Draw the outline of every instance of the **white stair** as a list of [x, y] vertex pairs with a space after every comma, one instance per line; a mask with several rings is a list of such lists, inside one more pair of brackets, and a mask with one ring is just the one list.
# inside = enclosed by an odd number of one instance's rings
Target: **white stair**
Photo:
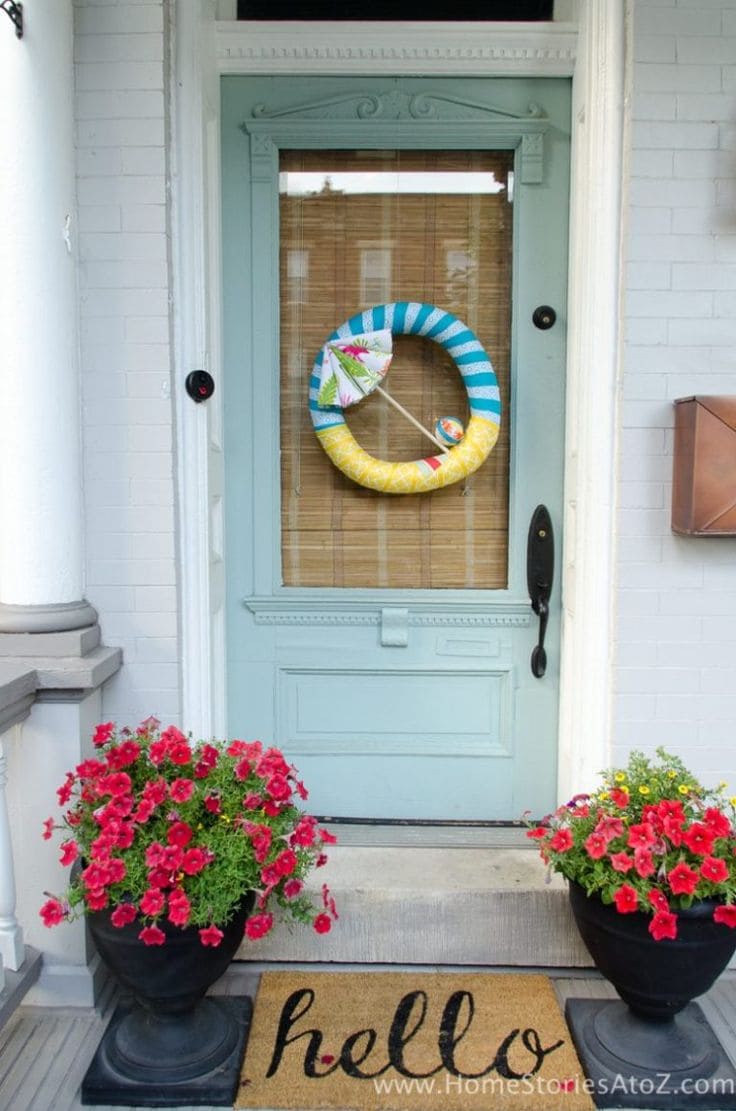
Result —
[[340, 918], [328, 935], [318, 935], [306, 927], [280, 925], [267, 937], [257, 942], [244, 941], [235, 959], [264, 961], [335, 962], [503, 966], [590, 967], [590, 958], [580, 940], [569, 909], [565, 883], [558, 877], [546, 883], [546, 870], [534, 850], [523, 849], [333, 846], [328, 866], [315, 872], [311, 885], [318, 894], [324, 881], [336, 899]]

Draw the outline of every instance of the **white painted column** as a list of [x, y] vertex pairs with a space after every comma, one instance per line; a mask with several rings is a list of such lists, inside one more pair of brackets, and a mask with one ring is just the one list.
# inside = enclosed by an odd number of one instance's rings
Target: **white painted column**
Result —
[[0, 12], [0, 133], [3, 137], [3, 154], [0, 163], [0, 253], [4, 271], [0, 287], [0, 334], [2, 341], [0, 368], [0, 632], [53, 631], [85, 627], [97, 621], [95, 611], [83, 599], [83, 574], [80, 417], [75, 237], [76, 230], [73, 99], [73, 0], [55, 0], [50, 4], [25, 4], [25, 37], [17, 39], [9, 19]]

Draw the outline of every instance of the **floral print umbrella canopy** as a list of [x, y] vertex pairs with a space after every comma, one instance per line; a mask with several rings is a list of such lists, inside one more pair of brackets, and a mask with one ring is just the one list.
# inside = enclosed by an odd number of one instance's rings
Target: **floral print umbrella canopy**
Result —
[[346, 408], [360, 401], [378, 387], [388, 371], [392, 358], [392, 334], [390, 330], [385, 329], [349, 337], [348, 339], [329, 342], [323, 347], [318, 402], [319, 406], [336, 406]]

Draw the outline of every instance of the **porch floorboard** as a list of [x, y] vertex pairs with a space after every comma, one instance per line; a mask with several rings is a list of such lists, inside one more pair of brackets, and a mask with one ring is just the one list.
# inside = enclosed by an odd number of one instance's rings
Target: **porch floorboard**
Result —
[[[4, 1111], [81, 1111], [79, 1092], [81, 1081], [111, 1014], [117, 996], [110, 991], [99, 1009], [49, 1009], [21, 1005], [0, 1032], [0, 1108]], [[731, 1059], [736, 1065], [736, 971], [727, 971], [711, 991], [698, 1001]], [[532, 969], [549, 972], [562, 1005], [568, 996], [599, 998], [615, 996], [615, 992], [605, 981], [586, 970], [581, 972], [558, 970]], [[235, 963], [214, 988], [217, 994], [254, 994], [260, 973], [270, 967], [286, 968], [298, 966]], [[179, 1111], [204, 1111], [201, 1107], [182, 1107]], [[443, 966], [436, 971], [452, 971], [454, 966]], [[97, 1111], [122, 1111], [100, 1106]], [[351, 967], [330, 965], [325, 970]], [[319, 966], [308, 964], [312, 970]]]

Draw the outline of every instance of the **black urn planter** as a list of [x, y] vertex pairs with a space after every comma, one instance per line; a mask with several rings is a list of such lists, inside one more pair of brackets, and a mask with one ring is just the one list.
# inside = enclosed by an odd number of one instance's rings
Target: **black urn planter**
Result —
[[568, 999], [565, 1012], [583, 1067], [594, 1085], [593, 1095], [599, 1107], [736, 1108], [736, 1074], [697, 1004], [690, 1002], [713, 986], [736, 950], [736, 931], [713, 921], [714, 902], [706, 899], [678, 912], [677, 938], [655, 941], [648, 931], [650, 916], [643, 913], [620, 914], [614, 905], [603, 904], [599, 898], [587, 896], [583, 888], [571, 881], [569, 888], [570, 904], [579, 932], [599, 971], [610, 981], [623, 1000]]
[[88, 915], [88, 923], [100, 957], [130, 996], [117, 1007], [83, 1082], [80, 1096], [83, 1104], [156, 1106], [199, 1105], [232, 1105], [236, 1093], [253, 1005], [248, 997], [205, 997], [209, 987], [225, 972], [243, 937], [245, 923], [255, 900], [250, 892], [229, 924], [222, 926], [224, 936], [218, 947], [202, 946], [197, 927], [178, 928], [167, 922], [157, 923], [167, 936], [163, 946], [147, 946], [137, 938], [142, 925], [138, 920], [120, 929], [111, 925], [107, 910]]

